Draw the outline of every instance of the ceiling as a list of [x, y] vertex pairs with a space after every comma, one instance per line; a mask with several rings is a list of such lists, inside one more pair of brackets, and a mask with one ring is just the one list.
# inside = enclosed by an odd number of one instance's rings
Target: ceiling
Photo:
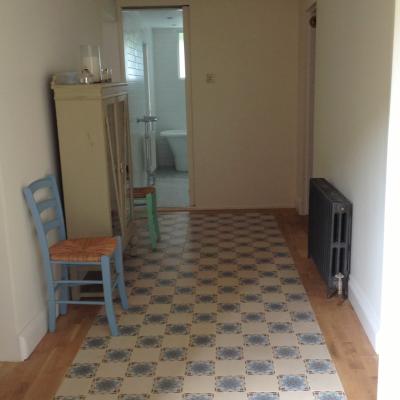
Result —
[[142, 28], [146, 27], [149, 28], [183, 28], [183, 18], [182, 9], [172, 8], [166, 8], [164, 9], [152, 9], [130, 10], [124, 10], [123, 12], [125, 24], [136, 23], [139, 21]]

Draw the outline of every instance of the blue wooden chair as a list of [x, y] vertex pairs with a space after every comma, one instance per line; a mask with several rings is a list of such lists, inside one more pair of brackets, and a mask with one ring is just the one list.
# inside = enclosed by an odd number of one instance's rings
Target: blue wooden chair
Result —
[[143, 187], [132, 188], [130, 192], [130, 196], [133, 196], [135, 206], [145, 206], [147, 214], [147, 221], [148, 227], [152, 250], [155, 251], [157, 248], [157, 242], [161, 240], [161, 238], [158, 220], [157, 211], [157, 207], [156, 190], [154, 186], [149, 186]]
[[[60, 304], [60, 314], [65, 315], [69, 304], [105, 305], [106, 314], [112, 336], [118, 336], [119, 332], [113, 307], [112, 296], [113, 289], [117, 286], [123, 310], [128, 309], [128, 303], [124, 281], [121, 237], [106, 237], [75, 239], [67, 240], [63, 212], [58, 189], [54, 176], [49, 176], [32, 183], [23, 190], [28, 206], [32, 214], [40, 246], [48, 292], [48, 326], [50, 332], [54, 332], [56, 327], [56, 305]], [[71, 300], [69, 292], [69, 287], [80, 286], [89, 284], [97, 284], [103, 286], [104, 301], [91, 301]], [[70, 280], [69, 276], [70, 268], [77, 268], [81, 266], [100, 266], [102, 275], [102, 280]], [[49, 247], [47, 236], [49, 232], [54, 230], [58, 231], [59, 242]], [[45, 199], [35, 200], [35, 193], [45, 188], [49, 196]], [[55, 279], [53, 265], [61, 265], [60, 279]], [[116, 274], [113, 282], [112, 278], [111, 261], [114, 261]], [[60, 295], [56, 295], [59, 289]], [[41, 215], [45, 212], [45, 216]]]

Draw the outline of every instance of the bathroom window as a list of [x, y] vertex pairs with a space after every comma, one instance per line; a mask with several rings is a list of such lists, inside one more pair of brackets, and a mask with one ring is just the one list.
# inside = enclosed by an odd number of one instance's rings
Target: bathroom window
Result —
[[179, 78], [181, 79], [185, 79], [186, 77], [185, 64], [185, 55], [184, 40], [184, 36], [183, 32], [179, 32], [178, 43], [178, 47], [179, 55], [178, 53], [179, 60], [178, 58], [179, 70]]

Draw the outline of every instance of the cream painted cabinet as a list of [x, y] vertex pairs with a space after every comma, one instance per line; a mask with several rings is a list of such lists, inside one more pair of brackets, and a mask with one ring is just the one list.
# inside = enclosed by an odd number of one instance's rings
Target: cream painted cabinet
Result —
[[132, 163], [129, 125], [127, 85], [123, 83], [76, 85], [53, 85], [56, 109], [64, 204], [68, 238], [99, 236], [122, 235], [125, 245], [129, 239], [133, 223], [133, 204], [127, 192], [131, 186]]

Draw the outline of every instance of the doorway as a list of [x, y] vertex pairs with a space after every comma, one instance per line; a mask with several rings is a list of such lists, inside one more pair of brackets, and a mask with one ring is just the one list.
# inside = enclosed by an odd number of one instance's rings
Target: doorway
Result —
[[187, 93], [187, 42], [184, 24], [184, 8], [143, 8], [127, 9], [122, 11], [125, 76], [127, 81], [130, 113], [130, 130], [132, 138], [133, 168], [133, 186], [155, 186], [157, 191], [158, 206], [162, 208], [185, 208], [191, 205], [189, 190], [190, 155], [188, 142]]
[[317, 8], [315, 3], [305, 13], [303, 20], [303, 39], [304, 43], [303, 50], [303, 66], [304, 72], [303, 76], [304, 82], [300, 103], [303, 107], [302, 136], [299, 160], [300, 162], [299, 168], [300, 174], [298, 212], [302, 215], [307, 215], [309, 206], [308, 202], [309, 190], [309, 182], [313, 175], [314, 131], [314, 110], [315, 102], [316, 46]]

